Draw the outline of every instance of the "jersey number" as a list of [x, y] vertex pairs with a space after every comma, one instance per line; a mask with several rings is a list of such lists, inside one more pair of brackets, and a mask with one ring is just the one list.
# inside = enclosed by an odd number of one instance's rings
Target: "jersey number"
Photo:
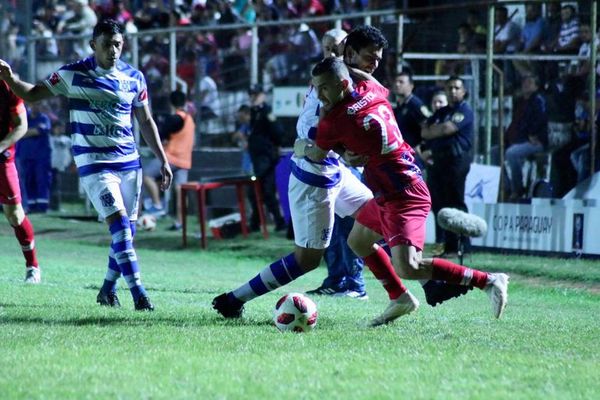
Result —
[[[372, 121], [378, 125], [382, 141], [382, 145], [381, 154], [386, 154], [396, 150], [403, 141], [399, 128], [390, 110], [383, 105], [380, 105], [377, 110], [377, 114], [370, 113], [365, 116], [363, 120], [363, 126], [366, 131], [370, 130]], [[388, 131], [389, 133], [392, 136], [388, 136]]]

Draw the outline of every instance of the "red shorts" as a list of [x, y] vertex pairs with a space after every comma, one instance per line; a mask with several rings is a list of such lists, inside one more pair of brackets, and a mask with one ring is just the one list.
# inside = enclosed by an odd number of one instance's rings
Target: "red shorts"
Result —
[[21, 204], [21, 197], [17, 170], [14, 162], [0, 162], [0, 204], [12, 205]]
[[421, 180], [397, 195], [392, 199], [371, 199], [361, 208], [356, 218], [360, 224], [382, 235], [390, 248], [400, 245], [411, 245], [423, 251], [426, 232], [426, 220], [431, 207], [430, 195], [426, 184]]

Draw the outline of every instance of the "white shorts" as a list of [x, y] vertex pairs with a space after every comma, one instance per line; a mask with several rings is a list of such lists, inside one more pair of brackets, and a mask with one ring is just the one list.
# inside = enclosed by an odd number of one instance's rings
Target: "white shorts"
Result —
[[101, 217], [105, 218], [121, 210], [125, 210], [130, 220], [133, 221], [137, 220], [138, 213], [139, 199], [142, 181], [142, 169], [121, 172], [117, 171], [105, 171], [80, 178], [81, 184], [94, 207]]
[[341, 179], [339, 184], [332, 188], [328, 189], [312, 186], [300, 181], [292, 173], [290, 176], [288, 192], [292, 221], [296, 245], [306, 248], [319, 249], [326, 249], [329, 245], [334, 223], [334, 214], [344, 217], [352, 215], [369, 200], [374, 197], [371, 192], [346, 166], [340, 166]]

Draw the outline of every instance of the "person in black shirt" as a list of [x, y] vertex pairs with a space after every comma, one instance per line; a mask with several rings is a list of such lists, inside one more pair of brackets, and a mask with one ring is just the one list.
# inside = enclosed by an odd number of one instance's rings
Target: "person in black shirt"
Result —
[[[466, 179], [472, 159], [472, 146], [474, 134], [473, 112], [470, 106], [465, 100], [467, 93], [462, 79], [456, 76], [451, 76], [446, 82], [446, 88], [449, 104], [436, 112], [421, 129], [422, 138], [426, 140], [432, 152], [433, 162], [428, 171], [428, 182], [432, 200], [432, 209], [435, 214], [444, 207], [456, 208], [468, 212], [464, 199]], [[445, 240], [444, 253], [448, 256], [458, 252], [458, 235], [445, 230], [444, 234]]]
[[[271, 107], [266, 102], [266, 95], [261, 85], [257, 84], [250, 87], [248, 92], [251, 100], [251, 111], [250, 134], [248, 138], [248, 150], [252, 163], [255, 176], [260, 180], [264, 202], [275, 223], [275, 230], [280, 231], [287, 228], [285, 221], [282, 217], [279, 202], [276, 195], [275, 168], [279, 160], [279, 149], [282, 131], [271, 111]], [[251, 230], [259, 230], [259, 223], [258, 204], [252, 195], [251, 200], [253, 212], [250, 223]]]

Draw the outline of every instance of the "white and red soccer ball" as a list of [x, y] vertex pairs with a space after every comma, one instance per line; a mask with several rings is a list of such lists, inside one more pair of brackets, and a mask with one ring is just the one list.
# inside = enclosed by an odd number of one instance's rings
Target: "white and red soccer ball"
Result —
[[152, 231], [156, 229], [157, 221], [156, 217], [150, 214], [143, 214], [138, 218], [137, 222], [137, 226], [141, 229], [147, 231]]
[[310, 331], [316, 326], [318, 314], [316, 304], [309, 298], [305, 295], [300, 293], [289, 293], [280, 298], [276, 304], [273, 319], [276, 327], [281, 331], [306, 332]]

